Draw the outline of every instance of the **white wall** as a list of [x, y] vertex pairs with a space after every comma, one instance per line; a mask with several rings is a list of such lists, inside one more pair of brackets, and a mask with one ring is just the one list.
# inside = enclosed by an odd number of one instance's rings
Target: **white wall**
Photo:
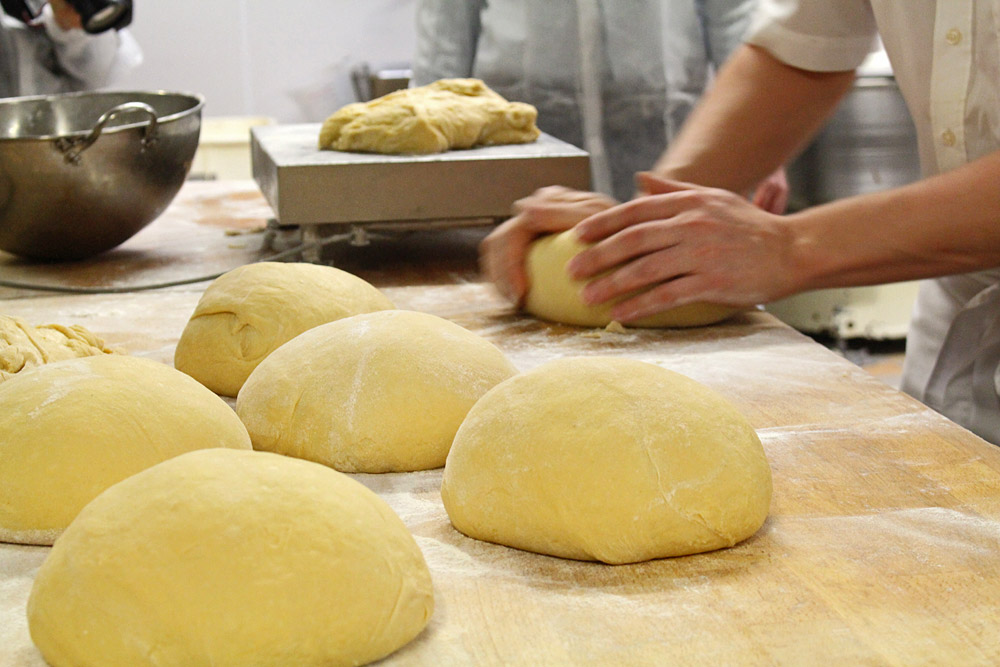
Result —
[[415, 43], [414, 26], [415, 0], [134, 0], [135, 10], [131, 30], [144, 51], [144, 63], [114, 86], [120, 89], [162, 89], [200, 93], [207, 98], [205, 116], [254, 115], [270, 116], [282, 123], [319, 122], [342, 105], [354, 101], [349, 76], [351, 68], [366, 61], [376, 69], [410, 63]]

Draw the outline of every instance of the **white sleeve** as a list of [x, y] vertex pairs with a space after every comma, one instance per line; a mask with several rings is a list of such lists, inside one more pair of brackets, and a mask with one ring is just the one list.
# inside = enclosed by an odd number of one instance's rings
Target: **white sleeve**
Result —
[[877, 44], [877, 28], [869, 0], [762, 0], [757, 10], [746, 41], [765, 49], [775, 57], [788, 65], [812, 71], [846, 71], [856, 69]]
[[46, 5], [40, 18], [52, 43], [58, 64], [63, 73], [72, 80], [74, 89], [95, 89], [108, 86], [142, 61], [142, 55], [138, 45], [127, 31], [109, 30], [101, 34], [93, 35], [79, 29], [64, 30], [56, 23], [50, 7]]

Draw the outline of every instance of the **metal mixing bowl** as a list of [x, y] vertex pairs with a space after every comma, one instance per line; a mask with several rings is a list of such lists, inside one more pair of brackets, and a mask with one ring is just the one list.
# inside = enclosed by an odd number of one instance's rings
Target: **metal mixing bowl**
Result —
[[0, 99], [0, 250], [32, 259], [59, 260], [89, 257], [119, 245], [157, 217], [173, 199], [188, 174], [198, 143], [204, 99], [198, 95], [164, 92], [120, 92], [114, 91]]

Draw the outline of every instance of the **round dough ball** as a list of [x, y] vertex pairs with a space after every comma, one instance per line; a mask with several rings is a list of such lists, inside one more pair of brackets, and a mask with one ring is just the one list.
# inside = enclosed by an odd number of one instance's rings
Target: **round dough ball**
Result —
[[395, 310], [355, 316], [314, 328], [277, 349], [250, 376], [237, 398], [237, 412], [247, 427], [255, 449], [271, 451], [323, 463], [345, 472], [393, 472], [429, 469], [443, 466], [453, 438], [465, 415], [482, 393], [517, 372], [501, 351], [486, 340], [445, 319], [418, 312]]
[[[529, 248], [525, 264], [530, 286], [526, 297], [525, 308], [529, 313], [546, 320], [567, 324], [591, 327], [605, 327], [613, 321], [611, 314], [612, 302], [592, 306], [584, 303], [580, 295], [587, 281], [578, 281], [571, 278], [565, 268], [571, 259], [588, 247], [577, 240], [575, 234], [571, 231], [540, 237]], [[701, 303], [695, 303], [682, 306], [629, 323], [629, 327], [687, 327], [707, 325], [726, 319], [739, 310], [732, 307]]]
[[27, 607], [30, 635], [50, 665], [101, 665], [113, 667], [147, 664], [224, 666], [357, 665], [382, 658], [410, 641], [426, 626], [433, 609], [432, 583], [423, 555], [402, 522], [376, 494], [344, 475], [315, 464], [266, 453], [208, 450], [180, 456], [136, 475], [108, 489], [86, 507], [57, 542], [36, 576]]
[[567, 558], [619, 564], [697, 553], [734, 545], [757, 531], [767, 516], [772, 489], [770, 470], [758, 437], [745, 418], [725, 399], [694, 380], [652, 364], [612, 356], [555, 360], [497, 385], [473, 407], [457, 434], [444, 471], [441, 498], [454, 527], [468, 536], [525, 550]]
[[349, 316], [394, 308], [392, 302], [373, 286], [352, 274], [332, 267], [307, 263], [260, 262], [238, 268], [219, 277], [204, 292], [183, 332], [176, 348], [174, 362], [176, 368], [190, 375], [215, 392], [234, 398], [250, 373], [272, 351], [301, 333], [316, 326]]
[[189, 377], [162, 363], [123, 355], [102, 355], [56, 362], [26, 370], [0, 384], [0, 541], [48, 545], [65, 529], [84, 506], [107, 487], [160, 462], [191, 450], [220, 447], [251, 449], [248, 433], [231, 408], [220, 398]]

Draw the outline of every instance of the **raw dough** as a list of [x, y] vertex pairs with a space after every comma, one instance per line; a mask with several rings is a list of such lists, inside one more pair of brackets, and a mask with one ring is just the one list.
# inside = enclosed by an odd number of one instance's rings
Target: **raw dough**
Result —
[[112, 484], [166, 459], [196, 449], [216, 447], [251, 449], [248, 434], [228, 404], [187, 376], [166, 365], [145, 359], [123, 355], [102, 355], [62, 361], [31, 368], [0, 384], [0, 541], [49, 545], [88, 502]]
[[[585, 305], [579, 294], [587, 282], [573, 280], [566, 271], [566, 264], [587, 246], [577, 240], [574, 233], [570, 231], [541, 237], [530, 246], [526, 261], [526, 266], [530, 287], [526, 297], [525, 308], [528, 312], [546, 320], [567, 324], [595, 327], [604, 327], [614, 320], [611, 314], [612, 304], [608, 303], [595, 306]], [[630, 327], [683, 327], [700, 326], [718, 322], [736, 313], [737, 309], [725, 306], [698, 303], [679, 307], [633, 322], [626, 323]]]
[[208, 287], [197, 305], [178, 342], [174, 360], [176, 368], [190, 375], [215, 392], [227, 396], [235, 397], [252, 370], [272, 351], [297, 335], [315, 326], [352, 315], [394, 308], [392, 302], [373, 286], [352, 274], [332, 267], [306, 263], [261, 262], [240, 267], [221, 276]]
[[502, 352], [488, 341], [445, 319], [412, 311], [392, 310], [351, 317], [311, 329], [273, 352], [251, 375], [237, 397], [237, 412], [249, 430], [255, 449], [266, 450], [316, 461], [345, 472], [383, 472], [425, 470], [442, 466], [460, 423], [477, 399], [493, 386], [517, 372]]
[[518, 102], [509, 102], [477, 79], [442, 79], [426, 86], [396, 91], [366, 103], [349, 104], [336, 112], [323, 123], [319, 138], [319, 149], [326, 149], [394, 154], [427, 154], [480, 146], [534, 142], [540, 133], [536, 125], [537, 111], [533, 106]]
[[770, 470], [759, 439], [747, 421], [726, 399], [694, 380], [652, 364], [619, 357], [559, 358], [499, 384], [475, 405], [458, 431], [443, 474], [442, 500], [454, 527], [471, 537], [548, 555], [618, 564], [697, 553], [730, 546], [752, 535], [766, 519], [772, 490]]
[[227, 666], [356, 665], [376, 660], [398, 649], [421, 632], [432, 614], [433, 596], [429, 570], [411, 534], [384, 501], [357, 482], [323, 466], [266, 453], [208, 450], [179, 456], [114, 485], [89, 504], [58, 541], [37, 574], [27, 606], [30, 635], [50, 665], [100, 665], [110, 667], [142, 665]]
[[78, 325], [64, 326], [56, 324], [33, 326], [19, 318], [0, 315], [0, 382], [8, 379], [20, 371], [35, 366], [55, 361], [94, 355], [114, 353], [105, 344], [103, 340], [85, 328]]

